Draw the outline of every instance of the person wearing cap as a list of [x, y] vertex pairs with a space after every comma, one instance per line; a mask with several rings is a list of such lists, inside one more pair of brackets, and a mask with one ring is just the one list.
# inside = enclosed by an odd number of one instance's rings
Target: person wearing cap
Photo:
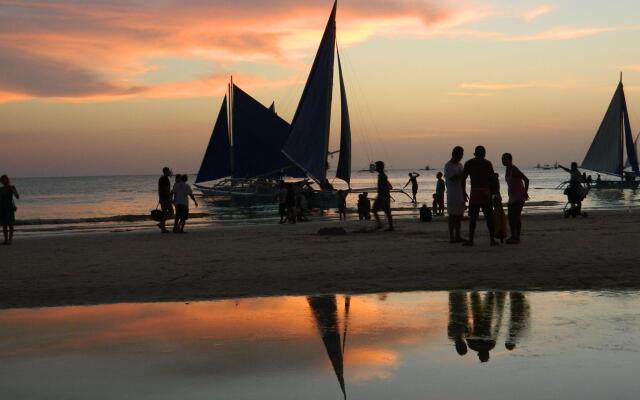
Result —
[[390, 191], [393, 186], [389, 183], [388, 178], [384, 171], [385, 166], [383, 161], [377, 161], [375, 164], [376, 171], [378, 172], [378, 178], [377, 187], [378, 195], [374, 203], [373, 212], [377, 223], [376, 230], [382, 229], [382, 225], [378, 213], [379, 211], [383, 211], [386, 215], [389, 226], [386, 231], [394, 231], [390, 203]]
[[469, 229], [469, 239], [463, 243], [466, 246], [473, 246], [477, 220], [481, 209], [486, 221], [490, 239], [490, 246], [498, 245], [494, 238], [494, 229], [492, 203], [492, 194], [496, 186], [496, 181], [494, 169], [490, 161], [486, 160], [486, 149], [482, 146], [477, 146], [474, 153], [475, 157], [465, 163], [463, 173], [463, 182], [466, 187], [466, 179], [470, 177], [471, 185], [471, 190], [469, 202], [469, 216], [470, 220]]

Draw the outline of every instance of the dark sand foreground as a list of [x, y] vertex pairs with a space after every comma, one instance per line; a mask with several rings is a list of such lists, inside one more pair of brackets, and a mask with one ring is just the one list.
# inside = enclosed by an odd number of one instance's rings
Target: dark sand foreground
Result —
[[230, 227], [196, 231], [183, 235], [162, 235], [156, 232], [103, 234], [23, 239], [18, 237], [13, 246], [0, 246], [0, 308], [93, 304], [103, 303], [198, 300], [251, 296], [378, 292], [420, 290], [480, 289], [535, 290], [640, 289], [640, 212], [603, 212], [584, 219], [566, 220], [558, 215], [524, 217], [524, 242], [517, 246], [489, 247], [484, 222], [480, 224], [475, 248], [467, 248], [448, 244], [445, 220], [424, 225], [414, 220], [397, 221], [397, 232], [354, 233], [362, 228], [373, 227], [373, 222], [364, 223], [355, 221], [344, 224], [349, 234], [345, 236], [320, 236], [315, 233], [322, 227], [340, 226], [338, 222], [289, 225]]

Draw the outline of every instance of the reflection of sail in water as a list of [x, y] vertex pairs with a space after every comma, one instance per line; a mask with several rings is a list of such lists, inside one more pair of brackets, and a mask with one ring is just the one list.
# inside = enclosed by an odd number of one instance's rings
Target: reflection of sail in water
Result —
[[449, 313], [448, 338], [454, 342], [457, 353], [462, 356], [466, 354], [468, 350], [465, 339], [469, 331], [469, 308], [466, 292], [449, 292]]
[[529, 305], [524, 294], [520, 292], [510, 292], [509, 296], [510, 298], [510, 316], [508, 337], [505, 343], [505, 347], [509, 350], [515, 349], [516, 345], [528, 328], [530, 315], [529, 309]]
[[337, 310], [336, 295], [324, 295], [322, 296], [313, 296], [307, 297], [307, 299], [328, 355], [337, 378], [342, 392], [346, 399], [346, 394], [343, 370], [343, 351], [339, 331]]
[[347, 296], [345, 297], [344, 318], [343, 336], [342, 341], [342, 350], [344, 356], [347, 337], [348, 324], [349, 320], [349, 312], [350, 308], [351, 296]]

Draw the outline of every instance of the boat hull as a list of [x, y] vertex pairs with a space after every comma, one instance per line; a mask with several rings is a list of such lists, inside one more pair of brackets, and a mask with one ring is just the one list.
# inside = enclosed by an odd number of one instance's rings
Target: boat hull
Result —
[[592, 188], [597, 189], [629, 189], [636, 190], [640, 185], [640, 181], [608, 181], [602, 180], [604, 181], [597, 182], [597, 181], [592, 184]]

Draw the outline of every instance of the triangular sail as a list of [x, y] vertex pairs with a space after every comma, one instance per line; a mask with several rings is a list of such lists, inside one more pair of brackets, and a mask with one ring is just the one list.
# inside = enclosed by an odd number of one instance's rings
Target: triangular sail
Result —
[[304, 176], [280, 151], [290, 132], [290, 125], [238, 87], [233, 85], [233, 178], [275, 177], [282, 171], [289, 176]]
[[624, 121], [624, 132], [626, 149], [627, 163], [632, 169], [634, 173], [638, 176], [640, 176], [640, 171], [638, 163], [637, 148], [636, 149], [637, 142], [637, 138], [634, 142], [630, 125], [628, 114], [625, 106]]
[[343, 394], [346, 399], [346, 392], [344, 378], [344, 373], [343, 356], [340, 335], [338, 331], [337, 308], [336, 295], [323, 295], [321, 296], [311, 296], [307, 298], [309, 305], [311, 309], [318, 329], [323, 341], [326, 350]]
[[623, 122], [622, 113], [626, 113], [626, 104], [624, 96], [623, 84], [620, 82], [598, 131], [586, 156], [582, 164], [582, 167], [593, 171], [617, 175], [621, 175], [623, 167], [622, 152], [622, 126]]
[[196, 183], [211, 181], [231, 176], [231, 156], [229, 135], [227, 109], [227, 97], [225, 96], [208, 145], [197, 176]]
[[[634, 150], [636, 155], [636, 159], [637, 159], [638, 153], [638, 141], [640, 138], [640, 132], [636, 137], [636, 138], [633, 144], [633, 150]], [[630, 158], [627, 158], [627, 160], [625, 164], [625, 168], [629, 168], [631, 165]], [[638, 175], [638, 172], [636, 172], [636, 175]]]
[[337, 0], [334, 5], [308, 78], [299, 104], [293, 119], [291, 132], [282, 151], [290, 160], [304, 171], [314, 180], [321, 182], [326, 179], [327, 158], [328, 152], [332, 94], [335, 45], [336, 39], [336, 16]]
[[349, 112], [345, 87], [339, 52], [337, 52], [340, 85], [341, 101], [341, 129], [340, 152], [339, 160], [336, 177], [343, 180], [349, 184], [351, 175], [351, 133]]

